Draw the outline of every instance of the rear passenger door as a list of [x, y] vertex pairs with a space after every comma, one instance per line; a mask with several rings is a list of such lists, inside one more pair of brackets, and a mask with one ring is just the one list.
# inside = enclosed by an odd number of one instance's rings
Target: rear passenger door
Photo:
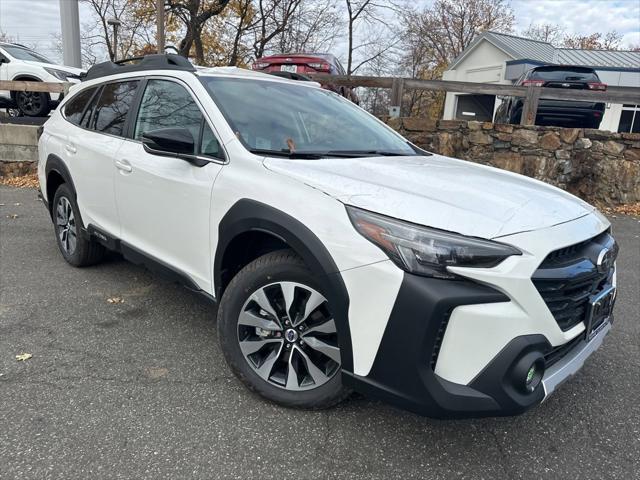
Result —
[[[115, 237], [120, 237], [118, 213], [116, 204], [114, 182], [116, 170], [114, 163], [117, 153], [123, 142], [123, 135], [126, 130], [129, 110], [134, 99], [140, 80], [128, 80], [105, 84], [95, 94], [92, 101], [83, 113], [78, 128], [70, 128], [64, 150], [72, 166], [71, 170], [78, 198], [78, 203], [85, 226], [92, 225]], [[65, 114], [67, 119], [78, 114], [65, 107]]]
[[[121, 237], [126, 246], [139, 250], [185, 275], [206, 291], [211, 291], [211, 276], [212, 254], [209, 236], [210, 208], [213, 183], [224, 163], [223, 151], [197, 100], [186, 84], [174, 79], [153, 78], [146, 81], [136, 116], [132, 121], [129, 138], [123, 143], [116, 160], [121, 166], [116, 178], [116, 198], [121, 221]], [[194, 154], [209, 161], [205, 166], [197, 166], [183, 159], [152, 154], [145, 151], [140, 139], [144, 133], [163, 128], [185, 128], [191, 132], [195, 142]]]

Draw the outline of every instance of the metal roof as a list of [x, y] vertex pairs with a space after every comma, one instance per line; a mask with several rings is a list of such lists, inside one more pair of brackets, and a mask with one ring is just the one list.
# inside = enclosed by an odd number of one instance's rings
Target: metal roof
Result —
[[569, 49], [564, 48], [556, 50], [556, 58], [555, 63], [575, 65], [580, 65], [621, 68], [633, 68], [640, 69], [640, 51], [617, 51], [595, 50]]
[[487, 31], [476, 37], [472, 43], [454, 60], [449, 69], [454, 69], [481, 41], [486, 40], [516, 60], [532, 60], [545, 63], [628, 69], [640, 69], [640, 52], [626, 51], [592, 50], [558, 48], [547, 42], [496, 32]]

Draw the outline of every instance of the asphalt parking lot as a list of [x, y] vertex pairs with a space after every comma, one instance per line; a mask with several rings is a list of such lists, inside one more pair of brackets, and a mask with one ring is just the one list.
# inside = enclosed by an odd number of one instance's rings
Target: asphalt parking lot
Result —
[[[57, 250], [50, 221], [34, 190], [0, 187], [0, 378], [0, 479], [190, 478], [403, 479], [426, 478], [508, 479], [529, 478], [632, 479], [640, 469], [640, 221], [631, 217], [611, 218], [621, 249], [616, 323], [604, 346], [589, 360], [584, 369], [545, 403], [519, 417], [456, 421], [440, 421], [419, 417], [364, 398], [353, 398], [333, 410], [314, 412], [288, 410], [269, 404], [245, 390], [227, 369], [217, 343], [215, 325], [216, 308], [201, 297], [114, 256], [99, 266], [78, 270], [67, 265]], [[30, 360], [16, 361], [16, 354], [32, 353]], [[113, 296], [122, 298], [124, 303], [108, 303]]]

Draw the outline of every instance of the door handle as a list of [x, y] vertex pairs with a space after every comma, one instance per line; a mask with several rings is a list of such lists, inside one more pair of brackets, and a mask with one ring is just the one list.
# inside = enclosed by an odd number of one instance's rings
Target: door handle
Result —
[[123, 159], [124, 160], [116, 160], [115, 163], [116, 168], [124, 172], [130, 173], [133, 170], [131, 165], [128, 161]]
[[74, 154], [77, 152], [77, 148], [72, 144], [67, 144], [65, 145], [65, 149], [68, 153], [72, 154]]

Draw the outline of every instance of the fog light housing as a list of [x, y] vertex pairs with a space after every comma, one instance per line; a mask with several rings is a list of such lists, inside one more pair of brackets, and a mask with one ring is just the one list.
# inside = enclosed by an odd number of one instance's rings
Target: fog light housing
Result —
[[516, 363], [511, 370], [510, 377], [512, 384], [519, 392], [526, 394], [532, 394], [541, 384], [545, 369], [545, 363], [544, 356], [539, 351], [532, 351], [523, 355]]
[[544, 370], [543, 362], [535, 361], [529, 368], [526, 375], [525, 380], [525, 390], [530, 393], [534, 391], [539, 385], [542, 380], [543, 376]]

